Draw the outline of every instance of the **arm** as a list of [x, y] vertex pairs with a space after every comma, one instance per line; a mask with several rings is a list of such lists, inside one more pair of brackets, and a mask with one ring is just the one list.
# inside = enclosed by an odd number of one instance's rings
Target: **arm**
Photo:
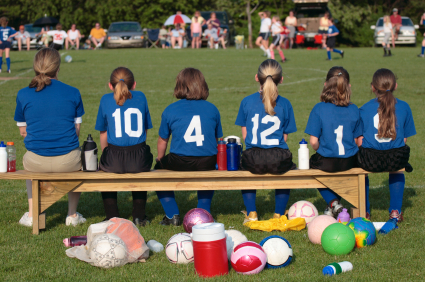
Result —
[[162, 159], [165, 155], [165, 154], [167, 147], [169, 139], [164, 139], [160, 137], [158, 137], [157, 147], [158, 155], [156, 159], [157, 161]]
[[79, 137], [80, 131], [81, 123], [75, 123], [75, 126], [77, 137]]
[[247, 135], [247, 131], [245, 126], [243, 126], [241, 127], [243, 140], [245, 141]]
[[287, 142], [288, 136], [288, 134], [284, 134], [284, 141]]
[[358, 147], [362, 146], [362, 142], [364, 137], [362, 136], [357, 137], [359, 138], [355, 138], [355, 141]]
[[294, 26], [298, 26], [297, 19], [296, 17], [295, 19]]
[[21, 126], [22, 127], [19, 127], [20, 134], [25, 140], [26, 135], [27, 137], [26, 126]]
[[320, 145], [319, 142], [318, 138], [314, 136], [310, 136], [310, 144], [315, 151], [317, 151]]
[[100, 131], [100, 142], [102, 151], [108, 146], [107, 137], [107, 131]]

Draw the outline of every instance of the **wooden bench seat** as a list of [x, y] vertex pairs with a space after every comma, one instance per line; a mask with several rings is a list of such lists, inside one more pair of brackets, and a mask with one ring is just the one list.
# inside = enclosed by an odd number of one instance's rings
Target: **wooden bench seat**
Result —
[[[181, 172], [162, 170], [132, 174], [120, 174], [108, 173], [100, 171], [96, 172], [45, 173], [30, 172], [22, 170], [11, 173], [0, 173], [0, 179], [16, 180], [21, 179], [33, 179], [32, 185], [33, 201], [33, 215], [39, 215], [69, 192], [122, 191], [171, 191], [215, 190], [270, 189], [306, 189], [329, 188], [335, 192], [358, 209], [356, 213], [363, 217], [366, 215], [365, 196], [365, 176], [368, 172], [358, 167], [344, 172], [329, 173], [318, 170], [292, 170], [282, 175], [255, 175], [245, 171], [213, 171]], [[33, 234], [39, 234], [39, 230], [44, 228], [46, 218], [42, 216], [33, 216]]]

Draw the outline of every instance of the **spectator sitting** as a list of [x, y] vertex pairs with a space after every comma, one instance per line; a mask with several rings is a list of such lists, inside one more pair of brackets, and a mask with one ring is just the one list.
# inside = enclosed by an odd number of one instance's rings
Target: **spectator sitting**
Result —
[[93, 27], [90, 33], [91, 39], [91, 40], [95, 46], [95, 48], [97, 48], [101, 47], [106, 37], [106, 34], [103, 28], [101, 28], [99, 23], [96, 23], [94, 29]]
[[76, 24], [72, 24], [71, 28], [67, 33], [68, 37], [67, 37], [65, 42], [66, 48], [67, 51], [70, 43], [71, 47], [72, 48], [76, 48], [77, 50], [79, 49], [80, 39], [84, 37], [84, 35], [81, 35], [79, 30], [77, 29], [76, 28]]
[[199, 17], [195, 16], [192, 21], [191, 26], [192, 47], [193, 50], [196, 46], [196, 48], [199, 49], [201, 44], [200, 36], [202, 32], [202, 28], [200, 22], [198, 22], [198, 18]]
[[22, 24], [19, 28], [19, 32], [16, 33], [10, 36], [11, 38], [14, 37], [18, 42], [18, 49], [20, 52], [22, 48], [22, 44], [26, 44], [27, 48], [27, 51], [31, 50], [30, 49], [30, 33], [29, 35], [28, 31], [25, 31], [25, 27]]
[[210, 16], [210, 19], [206, 22], [207, 26], [208, 24], [212, 24], [213, 27], [217, 29], [220, 27], [220, 21], [217, 19], [216, 14], [217, 13], [212, 12]]
[[208, 28], [204, 31], [204, 36], [208, 39], [210, 44], [210, 48], [213, 49], [215, 44], [215, 43], [220, 42], [222, 45], [224, 50], [225, 49], [226, 49], [224, 38], [227, 32], [226, 28], [221, 35], [220, 33], [220, 37], [217, 28], [213, 27], [212, 23], [208, 24]]
[[168, 49], [168, 47], [166, 43], [167, 43], [167, 38], [169, 33], [166, 28], [167, 27], [163, 26], [162, 27], [159, 32], [159, 35], [160, 43], [162, 47], [162, 49]]
[[83, 44], [83, 49], [87, 50], [91, 50], [92, 48], [90, 39], [86, 39], [84, 45]]
[[178, 44], [178, 47], [181, 49], [183, 45], [183, 37], [185, 34], [184, 30], [182, 29], [180, 24], [176, 24], [174, 29], [171, 32], [171, 43], [173, 50], [175, 47], [175, 43], [177, 40]]
[[56, 26], [56, 30], [46, 31], [42, 32], [53, 37], [53, 42], [50, 47], [56, 50], [58, 50], [62, 49], [65, 38], [69, 37], [68, 36], [67, 34], [63, 29], [62, 31], [62, 26], [59, 22]]
[[393, 27], [393, 31], [394, 37], [393, 35], [392, 42], [393, 48], [395, 48], [395, 40], [397, 40], [400, 29], [402, 25], [402, 19], [400, 15], [398, 14], [398, 10], [399, 9], [395, 8], [393, 10], [393, 15], [390, 16], [391, 23]]
[[49, 46], [49, 42], [52, 41], [52, 36], [51, 36], [46, 32], [50, 31], [50, 27], [48, 26], [45, 27], [47, 28], [42, 28], [40, 32], [41, 33], [36, 34], [36, 38], [37, 37], [40, 35], [42, 35], [41, 42], [47, 47]]
[[201, 15], [199, 11], [196, 11], [194, 15], [194, 18], [193, 16], [191, 21], [194, 22], [195, 17], [199, 18], [198, 19], [198, 24], [199, 22], [201, 26], [206, 25], [206, 21]]

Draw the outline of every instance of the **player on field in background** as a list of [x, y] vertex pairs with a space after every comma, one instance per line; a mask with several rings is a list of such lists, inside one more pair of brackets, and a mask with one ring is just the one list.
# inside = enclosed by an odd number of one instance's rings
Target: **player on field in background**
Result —
[[271, 58], [270, 50], [268, 48], [268, 39], [270, 35], [270, 30], [272, 23], [270, 18], [270, 14], [269, 10], [264, 12], [259, 12], [259, 17], [260, 15], [261, 21], [260, 32], [258, 37], [256, 40], [255, 44], [261, 48], [264, 52], [264, 56], [266, 56], [269, 58]]
[[11, 74], [10, 64], [11, 66], [10, 55], [11, 41], [10, 37], [16, 33], [16, 31], [10, 27], [7, 26], [8, 22], [8, 18], [4, 17], [1, 17], [0, 20], [0, 72], [1, 74], [3, 60], [2, 62], [3, 51], [4, 51], [6, 59], [7, 68], [7, 72]]
[[326, 43], [327, 47], [327, 56], [328, 56], [327, 60], [332, 60], [331, 56], [331, 52], [335, 52], [341, 55], [342, 59], [344, 56], [344, 51], [336, 49], [334, 49], [334, 48], [336, 44], [336, 37], [339, 33], [339, 31], [333, 23], [333, 19], [329, 17], [328, 21], [329, 25], [327, 39]]
[[286, 62], [286, 59], [280, 47], [281, 35], [282, 37], [281, 33], [285, 30], [284, 29], [280, 23], [279, 18], [278, 16], [274, 16], [272, 19], [272, 25], [271, 29], [272, 33], [272, 42], [269, 49], [271, 55], [271, 59], [275, 59], [274, 50], [275, 47], [278, 51], [282, 62]]
[[[422, 42], [421, 52], [422, 53], [417, 56], [420, 57], [424, 58], [425, 48], [425, 33], [423, 34], [424, 38]], [[424, 13], [421, 18], [420, 20], [420, 24], [425, 26], [425, 13]]]

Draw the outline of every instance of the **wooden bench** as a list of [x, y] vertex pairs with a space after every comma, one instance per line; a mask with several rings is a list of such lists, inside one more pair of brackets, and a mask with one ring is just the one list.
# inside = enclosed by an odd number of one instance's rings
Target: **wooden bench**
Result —
[[181, 172], [162, 170], [132, 174], [118, 174], [101, 172], [40, 173], [35, 173], [22, 170], [12, 173], [0, 173], [0, 179], [16, 180], [32, 179], [33, 211], [33, 234], [39, 234], [39, 230], [45, 228], [45, 216], [43, 212], [69, 192], [132, 191], [171, 191], [219, 190], [280, 189], [305, 189], [330, 188], [355, 207], [354, 211], [355, 215], [365, 217], [366, 213], [365, 198], [365, 176], [368, 172], [358, 167], [347, 171], [335, 173], [329, 173], [318, 170], [292, 170], [282, 175], [255, 175], [245, 171], [213, 171]]

